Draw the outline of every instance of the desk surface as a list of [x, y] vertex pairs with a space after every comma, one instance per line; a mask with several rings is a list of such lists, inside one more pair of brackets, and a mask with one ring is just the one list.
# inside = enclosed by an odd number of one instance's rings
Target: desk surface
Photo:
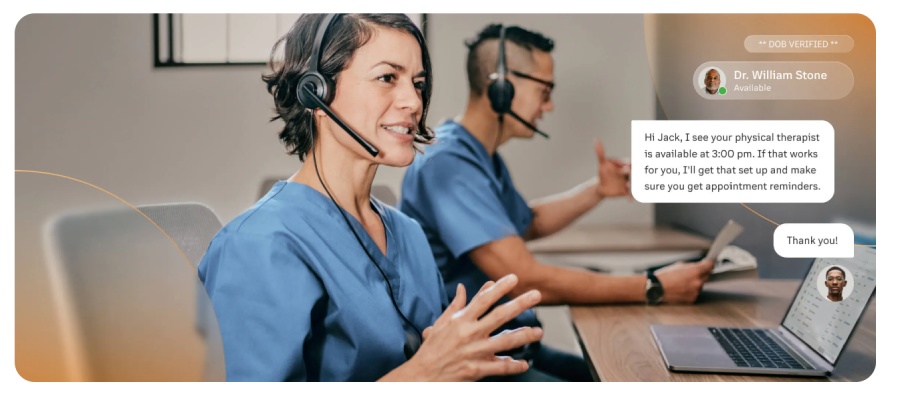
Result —
[[866, 379], [875, 369], [875, 295], [871, 300], [858, 326], [851, 337], [831, 377], [814, 379], [799, 377], [748, 375], [728, 375], [669, 372], [652, 338], [650, 324], [674, 324], [776, 327], [782, 319], [800, 282], [795, 280], [767, 280], [753, 279], [710, 282], [706, 285], [696, 305], [651, 306], [637, 305], [570, 306], [572, 319], [587, 359], [594, 369], [595, 376], [602, 381], [820, 381], [829, 379], [833, 381], [860, 381]]
[[553, 235], [537, 240], [528, 243], [528, 248], [534, 253], [565, 253], [588, 252], [633, 251], [640, 252], [666, 250], [701, 250], [709, 248], [711, 241], [706, 238], [693, 234], [663, 226], [643, 225], [580, 225], [567, 228]]

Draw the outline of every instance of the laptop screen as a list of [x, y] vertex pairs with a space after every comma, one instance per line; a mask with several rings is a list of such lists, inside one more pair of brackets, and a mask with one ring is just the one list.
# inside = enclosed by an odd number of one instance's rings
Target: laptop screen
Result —
[[783, 321], [782, 325], [833, 365], [838, 357], [875, 289], [876, 281], [875, 249], [857, 246], [855, 250], [855, 258], [820, 258], [815, 260]]

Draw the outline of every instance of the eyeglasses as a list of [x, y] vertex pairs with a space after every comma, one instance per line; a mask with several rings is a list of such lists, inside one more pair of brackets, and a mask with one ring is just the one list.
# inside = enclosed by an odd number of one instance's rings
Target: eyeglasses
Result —
[[555, 86], [555, 82], [545, 80], [523, 73], [513, 70], [508, 71], [515, 76], [536, 82], [541, 84], [545, 86], [545, 89], [543, 91], [543, 96], [542, 98], [544, 102], [550, 101], [551, 94]]

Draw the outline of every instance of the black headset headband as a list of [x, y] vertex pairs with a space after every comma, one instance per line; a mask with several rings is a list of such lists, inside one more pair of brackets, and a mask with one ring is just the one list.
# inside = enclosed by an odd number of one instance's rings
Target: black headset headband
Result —
[[322, 44], [327, 33], [331, 26], [341, 14], [327, 14], [318, 27], [311, 56], [309, 63], [309, 69], [307, 73], [319, 73], [319, 64], [321, 56], [321, 52], [324, 47]]
[[505, 45], [506, 27], [501, 25], [501, 29], [499, 33], [499, 44], [497, 66], [497, 70], [491, 77], [492, 80], [487, 88], [488, 95], [492, 109], [500, 116], [510, 113], [512, 101], [515, 91], [511, 83], [506, 79], [507, 69], [506, 64]]

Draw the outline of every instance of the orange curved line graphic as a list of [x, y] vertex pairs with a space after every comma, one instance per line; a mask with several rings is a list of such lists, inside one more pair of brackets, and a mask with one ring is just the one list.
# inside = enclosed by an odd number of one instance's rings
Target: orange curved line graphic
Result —
[[85, 181], [72, 177], [64, 175], [48, 172], [33, 170], [22, 170], [16, 169], [15, 173], [28, 173], [52, 176], [77, 182], [93, 188], [102, 192], [118, 200], [131, 208], [141, 215], [158, 229], [175, 247], [191, 268], [194, 268], [193, 264], [174, 239], [167, 233], [155, 222], [134, 205], [113, 193], [100, 187]]
[[740, 202], [740, 206], [741, 205], [751, 212], [762, 218], [775, 225], [776, 227], [781, 225], [777, 223], [770, 219], [757, 212], [745, 204]]
[[[751, 212], [762, 218], [775, 225], [776, 226], [780, 226], [780, 224], [768, 218], [756, 211], [751, 208], [745, 204], [744, 203], [740, 203], [742, 206]], [[858, 246], [875, 247], [876, 245], [859, 244], [855, 244], [853, 245]]]

